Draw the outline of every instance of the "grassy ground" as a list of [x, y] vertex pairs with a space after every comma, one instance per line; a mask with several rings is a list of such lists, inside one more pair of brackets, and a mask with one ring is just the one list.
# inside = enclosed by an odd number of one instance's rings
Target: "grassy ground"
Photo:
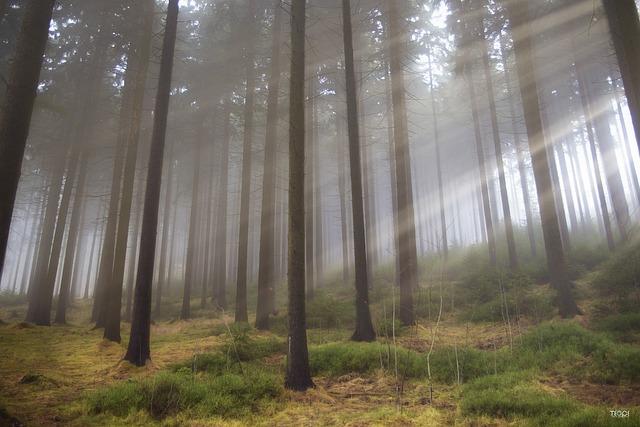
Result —
[[[545, 300], [551, 292], [543, 285], [532, 286], [509, 302], [509, 319], [486, 321], [477, 318], [494, 316], [492, 299], [481, 303], [451, 297], [464, 291], [465, 282], [444, 285], [440, 312], [440, 282], [417, 298], [419, 321], [414, 328], [398, 328], [392, 321], [394, 294], [388, 289], [373, 291], [372, 312], [380, 336], [377, 343], [361, 344], [348, 342], [352, 318], [351, 290], [336, 286], [320, 293], [310, 305], [310, 356], [316, 388], [306, 393], [291, 393], [282, 388], [286, 341], [285, 313], [280, 313], [273, 323], [274, 333], [258, 332], [247, 326], [232, 326], [232, 318], [207, 310], [197, 310], [198, 318], [187, 322], [172, 319], [177, 300], [166, 303], [167, 317], [158, 319], [152, 326], [152, 364], [140, 369], [121, 361], [125, 346], [103, 341], [101, 331], [92, 330], [88, 320], [90, 301], [75, 302], [68, 326], [38, 327], [23, 323], [25, 301], [4, 296], [0, 303], [0, 427], [15, 419], [26, 425], [134, 425], [325, 426], [332, 425], [463, 426], [552, 425], [563, 426], [640, 426], [640, 315], [636, 312], [601, 314], [591, 284], [595, 276], [586, 274], [575, 286], [584, 314], [573, 321], [562, 321], [543, 309], [525, 315], [517, 305]], [[629, 418], [612, 418], [609, 410], [629, 410]], [[128, 323], [122, 324], [123, 342], [128, 342]]]

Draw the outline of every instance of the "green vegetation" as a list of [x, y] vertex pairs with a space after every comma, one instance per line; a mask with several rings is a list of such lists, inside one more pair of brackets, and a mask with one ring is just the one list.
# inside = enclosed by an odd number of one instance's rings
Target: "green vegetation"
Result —
[[147, 379], [126, 381], [114, 386], [95, 392], [88, 397], [87, 402], [89, 412], [94, 414], [105, 413], [121, 417], [126, 416], [136, 411], [145, 410], [154, 418], [161, 419], [185, 411], [201, 416], [242, 417], [257, 413], [274, 404], [275, 399], [282, 394], [280, 377], [258, 370], [251, 370], [244, 374], [228, 373], [194, 376], [187, 368], [172, 373], [164, 372]]

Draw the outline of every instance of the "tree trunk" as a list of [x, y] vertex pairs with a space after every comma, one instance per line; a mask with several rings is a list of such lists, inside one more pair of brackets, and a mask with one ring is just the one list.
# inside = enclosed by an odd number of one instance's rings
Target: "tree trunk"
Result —
[[218, 210], [216, 228], [216, 240], [217, 244], [216, 251], [216, 257], [214, 269], [214, 280], [217, 284], [216, 301], [217, 306], [225, 311], [227, 307], [226, 296], [227, 270], [227, 218], [228, 202], [229, 148], [231, 119], [230, 110], [230, 101], [226, 100], [224, 104], [225, 111], [223, 115], [224, 127], [221, 150], [220, 191], [221, 196], [218, 202]]
[[246, 52], [246, 87], [244, 115], [244, 132], [241, 189], [240, 196], [240, 207], [239, 240], [237, 262], [235, 322], [248, 322], [247, 305], [247, 269], [251, 188], [253, 144], [253, 125], [256, 76], [255, 59], [255, 51], [256, 35], [253, 28], [257, 25], [255, 17], [256, 11], [256, 0], [249, 0], [248, 15], [245, 30], [251, 34], [247, 39]]
[[448, 247], [447, 228], [445, 211], [443, 182], [439, 134], [436, 102], [434, 92], [434, 84], [432, 68], [432, 49], [430, 43], [427, 48], [428, 67], [428, 71], [430, 94], [430, 102], [432, 118], [433, 121], [435, 148], [436, 168], [438, 187], [439, 216], [441, 229], [441, 249], [444, 260], [446, 261], [448, 257]]
[[[354, 249], [355, 261], [356, 311], [356, 327], [351, 339], [355, 341], [374, 341], [376, 336], [372, 323], [369, 306], [368, 286], [367, 245], [365, 229], [362, 178], [360, 151], [360, 140], [358, 118], [358, 107], [355, 74], [350, 0], [343, 0], [342, 4], [346, 86], [347, 98], [347, 114], [349, 145], [349, 158], [351, 181]], [[362, 148], [366, 150], [366, 146]]]
[[[185, 281], [183, 291], [182, 307], [180, 317], [183, 321], [191, 318], [191, 292], [197, 279], [197, 255], [198, 253], [197, 242], [199, 235], [199, 218], [198, 211], [200, 206], [199, 202], [200, 192], [200, 175], [202, 152], [202, 142], [204, 130], [204, 122], [197, 125], [199, 129], [193, 149], [193, 165], [192, 192], [188, 235], [187, 248], [187, 255], [185, 265]], [[199, 119], [204, 121], [204, 116]]]
[[274, 237], [275, 219], [275, 213], [276, 173], [278, 133], [277, 133], [280, 83], [281, 75], [280, 64], [282, 6], [280, 0], [274, 0], [274, 21], [273, 25], [271, 65], [267, 111], [267, 119], [264, 155], [264, 167], [263, 190], [260, 229], [259, 263], [258, 284], [258, 297], [256, 315], [256, 329], [269, 330], [269, 314], [274, 296], [274, 286], [275, 254], [276, 250]]
[[560, 315], [564, 317], [572, 317], [580, 312], [573, 297], [568, 275], [565, 254], [563, 249], [549, 169], [550, 160], [547, 155], [545, 138], [543, 132], [533, 58], [531, 37], [529, 25], [528, 2], [503, 2], [509, 17], [514, 43], [514, 49], [516, 60], [516, 66], [524, 112], [525, 121], [537, 190], [547, 261], [551, 284], [558, 292], [558, 304]]
[[401, 26], [402, 21], [395, 1], [387, 0], [390, 49], [390, 62], [394, 124], [395, 159], [397, 178], [397, 185], [399, 232], [398, 238], [399, 244], [398, 263], [400, 267], [399, 277], [400, 281], [400, 299], [399, 316], [402, 323], [406, 325], [414, 324], [413, 292], [418, 286], [418, 277], [415, 224], [413, 204], [410, 156], [404, 75], [402, 62], [406, 43]]
[[58, 324], [66, 324], [66, 312], [70, 287], [73, 276], [74, 262], [76, 254], [76, 248], [78, 244], [79, 230], [81, 223], [81, 218], [85, 194], [84, 195], [88, 163], [86, 156], [80, 159], [80, 166], [72, 211], [68, 237], [64, 256], [60, 295], [59, 293], [55, 321]]
[[316, 133], [313, 130], [315, 126], [313, 111], [315, 110], [315, 99], [316, 95], [315, 86], [316, 76], [315, 71], [311, 76], [308, 83], [309, 92], [307, 100], [308, 108], [306, 112], [305, 119], [307, 123], [306, 130], [306, 138], [305, 142], [306, 146], [305, 171], [305, 212], [305, 251], [307, 299], [310, 300], [314, 297], [315, 280], [314, 243], [315, 233], [314, 226], [314, 184], [313, 173], [314, 157], [315, 151], [313, 147], [316, 142], [314, 138]]
[[587, 94], [588, 94], [586, 84], [584, 77], [580, 70], [576, 65], [576, 74], [581, 94], [580, 99], [581, 99], [590, 152], [594, 168], [594, 172], [597, 190], [597, 198], [598, 200], [608, 246], [612, 252], [615, 248], [615, 243], [611, 226], [609, 213], [606, 200], [606, 196], [602, 179], [602, 175], [600, 170], [597, 149], [591, 119], [593, 115]]
[[527, 224], [527, 233], [530, 247], [531, 255], [536, 258], [537, 253], [530, 196], [530, 192], [528, 182], [528, 175], [525, 167], [524, 152], [516, 120], [515, 108], [511, 86], [511, 80], [508, 65], [508, 59], [504, 48], [504, 44], [501, 38], [501, 53], [505, 83], [509, 108], [509, 112], [511, 119], [511, 125], [513, 136], [513, 143], [517, 158], [517, 164], [520, 182], [520, 187], [522, 192], [525, 211], [525, 217]]
[[630, 112], [635, 132], [636, 142], [640, 145], [640, 22], [636, 3], [632, 0], [603, 0], [604, 6], [609, 24], [610, 31], [619, 65]]
[[143, 366], [150, 357], [150, 323], [152, 287], [156, 241], [159, 201], [164, 150], [171, 85], [171, 81], [176, 38], [179, 7], [179, 0], [169, 0], [157, 91], [151, 147], [146, 187], [141, 239], [130, 338], [127, 351], [124, 359], [138, 366]]
[[40, 73], [49, 32], [49, 27], [55, 0], [26, 0], [24, 7], [24, 13], [21, 29], [17, 39], [15, 56], [9, 70], [8, 81], [2, 109], [0, 113], [0, 279], [2, 274], [8, 241], [14, 204], [21, 173], [21, 169]]
[[498, 176], [500, 191], [500, 197], [504, 216], [505, 228], [510, 269], [513, 271], [518, 268], [518, 262], [509, 201], [506, 182], [502, 152], [502, 144], [498, 122], [493, 82], [491, 71], [489, 56], [489, 41], [486, 35], [483, 36], [482, 60], [484, 72], [485, 83], [487, 91], [490, 113], [495, 156], [498, 170]]
[[291, 57], [290, 90], [289, 149], [289, 230], [288, 279], [289, 329], [285, 387], [292, 390], [303, 391], [314, 386], [310, 371], [307, 343], [305, 301], [305, 179], [305, 93], [305, 50], [306, 0], [291, 0]]
[[140, 28], [135, 46], [129, 53], [130, 62], [127, 68], [127, 74], [131, 72], [131, 78], [125, 77], [125, 94], [122, 107], [129, 115], [125, 123], [121, 123], [122, 129], [126, 131], [122, 136], [125, 140], [124, 167], [122, 172], [121, 191], [121, 199], [118, 214], [117, 229], [112, 278], [111, 282], [108, 287], [108, 297], [106, 303], [106, 312], [104, 338], [116, 342], [120, 342], [120, 328], [122, 297], [131, 212], [139, 140], [146, 80], [150, 55], [153, 30], [153, 22], [154, 4], [152, 0], [144, 0], [136, 4], [139, 8], [138, 22]]

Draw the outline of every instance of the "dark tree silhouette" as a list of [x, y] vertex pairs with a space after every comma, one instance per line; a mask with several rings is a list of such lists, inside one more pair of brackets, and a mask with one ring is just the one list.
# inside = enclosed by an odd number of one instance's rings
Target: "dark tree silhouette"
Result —
[[2, 276], [12, 216], [30, 124], [47, 38], [55, 0], [26, 0], [24, 6], [24, 15], [16, 46], [16, 54], [9, 70], [4, 105], [0, 113], [0, 279]]
[[350, 0], [342, 0], [344, 50], [345, 54], [345, 73], [347, 104], [347, 114], [352, 201], [353, 229], [355, 264], [356, 310], [356, 328], [351, 340], [358, 341], [375, 341], [375, 333], [370, 316], [368, 289], [369, 281], [367, 263], [367, 250], [365, 232], [360, 144], [357, 103], [356, 82], [355, 74]]
[[292, 390], [303, 391], [314, 386], [311, 376], [307, 343], [305, 299], [305, 197], [304, 179], [305, 165], [305, 52], [306, 0], [292, 0], [291, 11], [291, 57], [290, 90], [289, 147], [289, 223], [288, 228], [289, 244], [288, 267], [288, 303], [289, 329], [285, 387]]
[[124, 359], [138, 366], [143, 366], [150, 357], [150, 324], [152, 297], [152, 285], [154, 268], [159, 201], [160, 195], [162, 170], [171, 84], [179, 7], [179, 0], [170, 0], [168, 6], [158, 84], [154, 113], [153, 129], [146, 188], [138, 266], [134, 299], [130, 338], [127, 351]]

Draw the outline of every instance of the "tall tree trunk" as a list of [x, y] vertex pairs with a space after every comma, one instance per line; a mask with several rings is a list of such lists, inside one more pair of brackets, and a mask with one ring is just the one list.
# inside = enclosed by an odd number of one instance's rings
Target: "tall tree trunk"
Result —
[[442, 173], [441, 154], [436, 102], [434, 92], [434, 82], [432, 68], [432, 48], [430, 44], [427, 47], [428, 71], [430, 94], [430, 104], [433, 123], [435, 156], [436, 160], [436, 168], [438, 187], [439, 216], [441, 229], [441, 248], [443, 257], [446, 262], [448, 256], [448, 248], [447, 227], [445, 211], [443, 182]]
[[508, 63], [508, 59], [502, 38], [501, 41], [501, 53], [505, 83], [509, 108], [509, 112], [511, 119], [511, 127], [513, 135], [513, 139], [514, 149], [516, 153], [518, 171], [525, 210], [525, 217], [527, 224], [527, 232], [531, 254], [534, 258], [537, 253], [530, 196], [530, 192], [528, 182], [528, 175], [525, 166], [523, 144], [521, 140], [516, 121], [516, 117], [512, 91], [511, 86], [511, 81]]
[[488, 97], [491, 121], [495, 155], [498, 171], [498, 176], [500, 192], [500, 196], [504, 218], [505, 228], [510, 270], [516, 270], [518, 266], [518, 260], [511, 216], [511, 211], [508, 196], [502, 151], [502, 144], [498, 122], [493, 81], [489, 57], [489, 41], [486, 35], [483, 36], [482, 60], [484, 72], [485, 83]]
[[141, 177], [138, 181], [136, 193], [138, 201], [137, 200], [135, 223], [133, 233], [133, 239], [130, 257], [128, 259], [129, 261], [127, 277], [127, 289], [125, 314], [125, 318], [130, 322], [131, 318], [133, 299], [134, 288], [136, 279], [136, 271], [139, 247], [139, 242], [141, 222], [142, 218], [143, 202], [142, 194], [144, 189], [144, 181]]
[[387, 0], [390, 49], [390, 61], [394, 123], [395, 164], [396, 162], [399, 230], [398, 240], [399, 244], [398, 263], [400, 267], [400, 299], [399, 316], [402, 323], [406, 325], [414, 324], [413, 292], [418, 286], [418, 274], [415, 223], [413, 205], [410, 153], [404, 72], [402, 62], [406, 43], [401, 26], [402, 22], [396, 2], [392, 0]]
[[161, 180], [168, 112], [170, 97], [171, 83], [179, 7], [179, 0], [169, 0], [162, 51], [154, 117], [153, 130], [146, 187], [141, 239], [130, 338], [127, 351], [124, 359], [138, 366], [143, 366], [150, 357], [150, 324], [152, 288], [159, 202], [161, 185]]
[[302, 391], [314, 386], [310, 372], [306, 328], [305, 291], [305, 145], [305, 50], [306, 0], [291, 0], [291, 61], [290, 84], [289, 153], [289, 219], [288, 228], [289, 243], [288, 266], [288, 305], [289, 329], [285, 384], [285, 388]]
[[74, 262], [76, 249], [78, 242], [79, 229], [81, 224], [81, 218], [85, 194], [84, 195], [88, 163], [86, 158], [80, 158], [80, 166], [71, 217], [69, 228], [67, 243], [65, 250], [61, 283], [61, 288], [58, 300], [55, 322], [59, 324], [66, 324], [66, 312], [70, 287], [73, 276]]
[[587, 95], [587, 88], [584, 76], [576, 66], [576, 74], [581, 94], [580, 99], [581, 99], [590, 152], [594, 168], [594, 172], [597, 189], [597, 197], [599, 204], [606, 237], [609, 249], [614, 251], [615, 245], [613, 234], [611, 227], [609, 213], [606, 200], [606, 196], [602, 179], [602, 175], [600, 170], [597, 149], [592, 124], [592, 114], [591, 107]]
[[8, 241], [14, 204], [21, 173], [21, 169], [40, 73], [48, 37], [49, 27], [55, 0], [25, 0], [24, 13], [21, 29], [17, 39], [15, 56], [9, 70], [8, 82], [4, 99], [4, 107], [0, 112], [0, 279], [2, 274]]
[[[197, 242], [199, 235], [199, 218], [200, 176], [202, 152], [202, 142], [204, 130], [204, 123], [200, 123], [198, 132], [193, 149], [193, 165], [192, 192], [188, 235], [187, 248], [187, 255], [185, 263], [185, 281], [183, 291], [182, 307], [180, 317], [183, 321], [191, 318], [191, 292], [197, 279], [197, 255], [199, 252], [197, 246]], [[205, 119], [202, 116], [200, 120]]]
[[[315, 99], [312, 105], [313, 125], [312, 131], [314, 135], [312, 141], [311, 150], [313, 150], [312, 162], [313, 198], [314, 221], [313, 242], [313, 260], [315, 271], [315, 278], [314, 287], [320, 287], [323, 283], [324, 268], [323, 263], [323, 233], [322, 200], [322, 181], [320, 171], [320, 144], [321, 140], [319, 134], [320, 127], [319, 116], [318, 101]], [[321, 76], [317, 74], [316, 85], [320, 82]], [[318, 93], [316, 89], [315, 93]]]
[[338, 177], [338, 185], [341, 219], [342, 262], [342, 279], [344, 285], [348, 283], [350, 274], [348, 226], [348, 213], [346, 189], [346, 178], [345, 151], [343, 145], [345, 139], [343, 122], [337, 116], [336, 123], [338, 136], [336, 145], [337, 151]]
[[244, 132], [241, 189], [240, 196], [240, 207], [239, 240], [237, 262], [235, 322], [248, 322], [247, 307], [247, 268], [251, 190], [253, 137], [254, 105], [256, 77], [255, 60], [255, 52], [256, 34], [254, 34], [254, 28], [257, 24], [255, 16], [256, 12], [256, 0], [249, 0], [247, 21], [245, 30], [250, 33], [247, 40], [246, 53], [246, 86], [244, 116]]
[[111, 282], [108, 287], [108, 297], [106, 303], [106, 312], [104, 338], [116, 342], [120, 342], [120, 328], [122, 297], [127, 249], [129, 237], [129, 228], [139, 141], [146, 80], [150, 55], [153, 32], [153, 24], [154, 4], [153, 0], [144, 0], [137, 3], [138, 9], [138, 23], [140, 27], [136, 43], [129, 53], [130, 62], [127, 68], [127, 74], [131, 72], [131, 78], [125, 77], [125, 95], [123, 99], [123, 106], [129, 115], [121, 126], [126, 131], [122, 136], [125, 140], [124, 165], [122, 173], [121, 190], [121, 199], [118, 214], [117, 229], [112, 278]]
[[224, 128], [220, 155], [221, 159], [220, 182], [220, 198], [218, 202], [218, 209], [216, 227], [216, 256], [214, 270], [214, 280], [217, 284], [216, 301], [217, 306], [225, 311], [227, 307], [226, 296], [227, 270], [227, 221], [228, 199], [228, 180], [229, 172], [228, 167], [231, 118], [230, 107], [230, 100], [224, 101], [224, 112], [223, 116], [224, 124]]
[[593, 125], [602, 157], [602, 165], [604, 169], [604, 174], [607, 184], [621, 240], [625, 241], [628, 235], [628, 228], [630, 224], [629, 212], [623, 185], [615, 154], [610, 129], [610, 125], [605, 114], [594, 112], [592, 106], [603, 105], [605, 101], [599, 100], [604, 97], [589, 88], [589, 78], [599, 82], [606, 81], [606, 73], [599, 69], [597, 64], [587, 64], [585, 58], [581, 58], [576, 55], [576, 69], [579, 76], [581, 96], [585, 98], [587, 106], [593, 115], [588, 116]]
[[[342, 0], [342, 5], [344, 48], [345, 54], [345, 75], [347, 98], [347, 114], [349, 145], [349, 157], [351, 181], [354, 249], [355, 263], [356, 311], [356, 327], [351, 339], [355, 341], [374, 341], [376, 336], [372, 323], [369, 306], [368, 285], [369, 281], [367, 263], [367, 243], [365, 229], [362, 178], [360, 151], [360, 140], [358, 120], [358, 101], [356, 86], [350, 0]], [[366, 146], [362, 149], [367, 150]]]
[[314, 200], [314, 184], [313, 173], [314, 157], [315, 151], [313, 147], [316, 143], [314, 129], [316, 125], [314, 121], [315, 117], [313, 113], [315, 109], [316, 95], [315, 84], [317, 76], [315, 70], [309, 79], [308, 86], [307, 109], [305, 117], [307, 124], [306, 128], [305, 177], [305, 219], [305, 251], [307, 299], [311, 300], [314, 296], [315, 280], [314, 243], [315, 235], [313, 226], [315, 213], [313, 208]]
[[30, 284], [28, 292], [28, 300], [29, 302], [26, 317], [26, 321], [42, 325], [49, 325], [50, 319], [50, 313], [42, 310], [42, 299], [47, 290], [42, 287], [46, 285], [46, 278], [49, 266], [50, 257], [58, 210], [60, 197], [64, 176], [65, 156], [59, 156], [52, 162], [54, 165], [54, 171], [50, 180], [47, 201], [47, 206], [45, 210], [42, 222], [42, 232], [39, 238], [37, 254], [35, 260], [35, 267], [31, 276]]
[[603, 0], [604, 6], [609, 24], [610, 31], [619, 65], [635, 133], [636, 141], [640, 147], [640, 21], [636, 4], [634, 0]]
[[274, 0], [274, 21], [273, 25], [271, 65], [267, 106], [267, 119], [264, 154], [264, 167], [263, 190], [260, 229], [259, 264], [258, 283], [258, 297], [256, 315], [256, 329], [269, 330], [269, 314], [274, 296], [275, 268], [275, 254], [276, 250], [274, 237], [276, 201], [276, 177], [278, 133], [277, 134], [280, 82], [281, 76], [280, 63], [282, 6], [280, 0]]
[[[385, 110], [386, 116], [389, 165], [391, 194], [392, 226], [393, 231], [392, 235], [393, 249], [394, 249], [395, 285], [399, 286], [400, 281], [399, 276], [400, 267], [399, 250], [399, 242], [398, 238], [400, 229], [398, 216], [397, 177], [394, 142], [394, 121], [391, 80], [391, 73], [389, 64], [385, 62]], [[389, 39], [385, 40], [386, 55], [389, 56]]]
[[165, 202], [163, 212], [163, 223], [161, 239], [161, 244], [159, 266], [159, 270], [155, 301], [154, 316], [158, 316], [161, 308], [162, 294], [163, 289], [168, 286], [167, 267], [167, 261], [169, 242], [169, 231], [171, 227], [172, 219], [171, 209], [173, 200], [172, 198], [173, 178], [175, 167], [173, 159], [173, 145], [170, 153], [166, 185]]
[[549, 168], [550, 160], [547, 155], [546, 144], [543, 131], [533, 57], [528, 2], [504, 2], [510, 22], [514, 43], [514, 49], [516, 60], [516, 66], [524, 112], [525, 121], [537, 190], [547, 261], [551, 284], [558, 292], [558, 306], [561, 317], [572, 317], [580, 312], [573, 297], [569, 280], [565, 255], [562, 244]]

